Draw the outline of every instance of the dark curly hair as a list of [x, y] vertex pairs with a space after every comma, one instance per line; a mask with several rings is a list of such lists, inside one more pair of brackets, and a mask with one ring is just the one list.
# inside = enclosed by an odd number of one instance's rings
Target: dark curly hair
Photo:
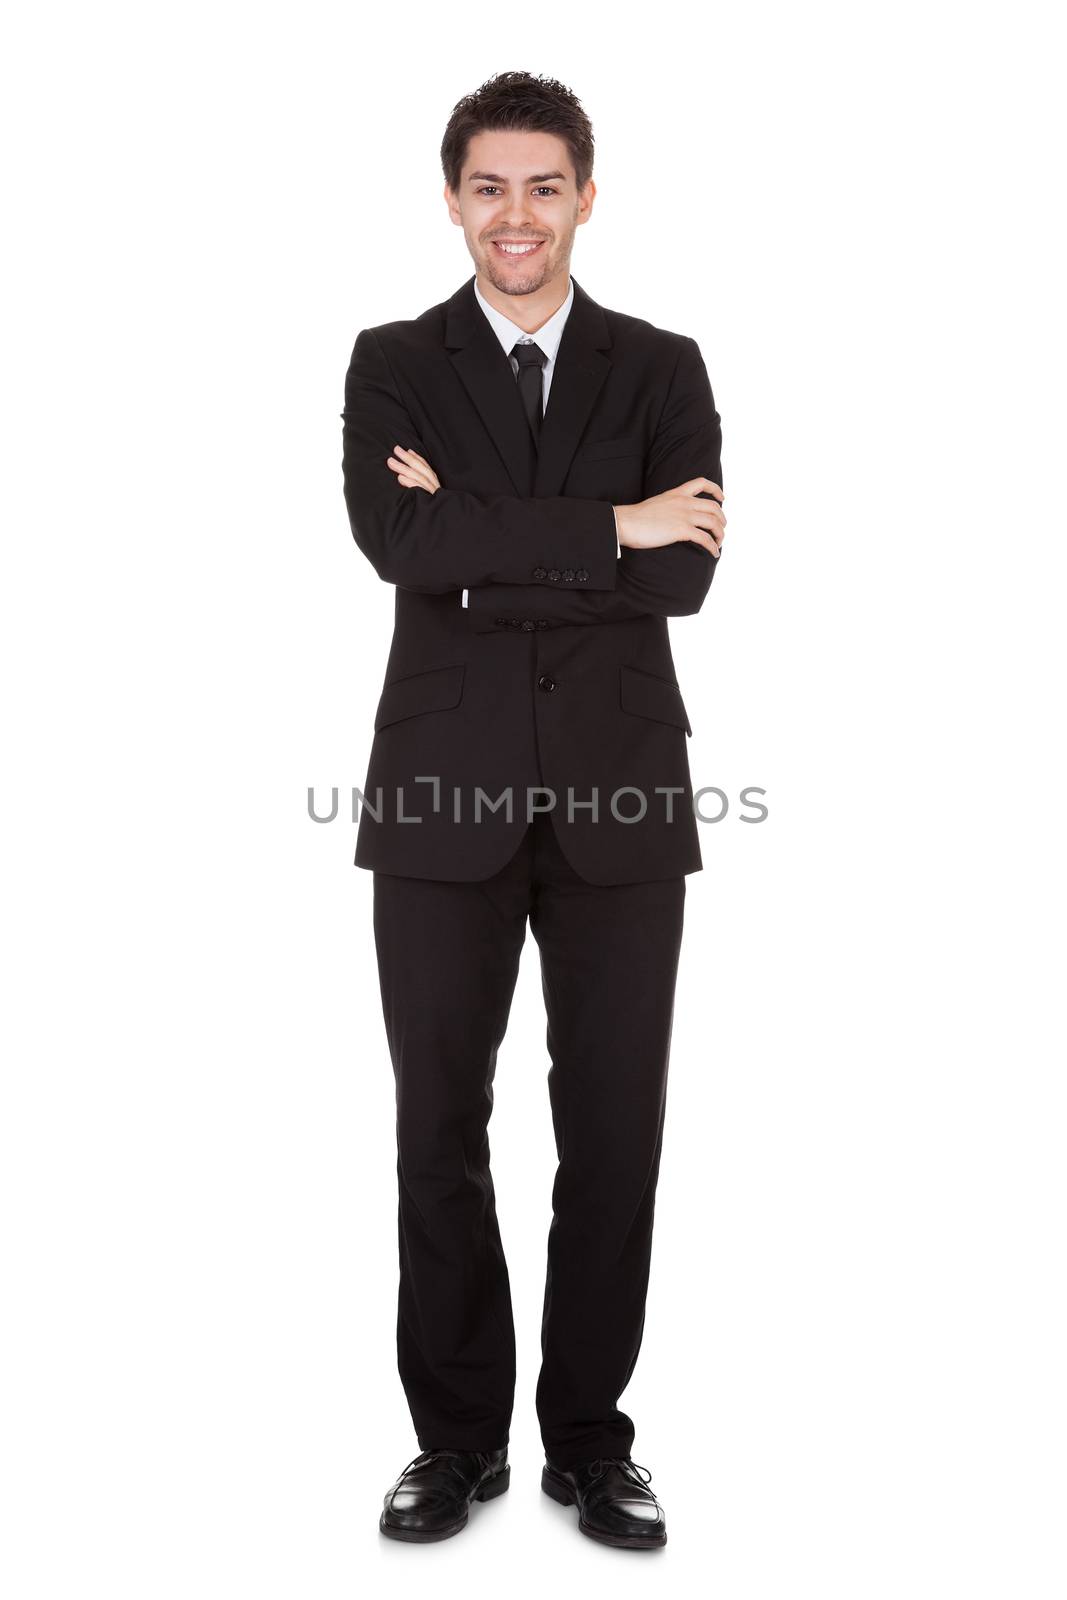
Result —
[[499, 73], [456, 103], [446, 128], [440, 151], [445, 180], [454, 192], [458, 192], [471, 137], [482, 131], [507, 130], [554, 133], [566, 143], [575, 172], [578, 191], [590, 180], [593, 168], [594, 142], [591, 123], [574, 93], [558, 81], [518, 70]]

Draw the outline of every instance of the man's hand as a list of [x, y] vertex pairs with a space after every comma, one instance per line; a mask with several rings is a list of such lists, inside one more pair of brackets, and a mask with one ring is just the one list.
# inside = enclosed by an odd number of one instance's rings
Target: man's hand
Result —
[[620, 544], [625, 548], [642, 549], [656, 548], [683, 541], [697, 542], [717, 559], [720, 553], [726, 522], [722, 509], [723, 491], [719, 484], [699, 476], [680, 486], [632, 505], [616, 505], [615, 510]]
[[395, 444], [394, 449], [401, 460], [391, 455], [387, 459], [387, 464], [397, 474], [398, 480], [404, 487], [419, 487], [432, 494], [441, 487], [439, 480], [429, 463], [416, 452]]

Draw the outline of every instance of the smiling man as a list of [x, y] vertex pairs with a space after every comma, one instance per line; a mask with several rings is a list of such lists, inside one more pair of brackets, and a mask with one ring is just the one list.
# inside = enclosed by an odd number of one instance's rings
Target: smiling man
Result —
[[355, 541], [380, 578], [395, 588], [395, 626], [376, 714], [355, 862], [373, 872], [375, 936], [385, 1027], [396, 1082], [400, 1273], [397, 1336], [399, 1370], [421, 1451], [389, 1488], [379, 1522], [384, 1535], [418, 1541], [446, 1538], [466, 1526], [471, 1500], [488, 1501], [509, 1487], [508, 1445], [515, 1387], [515, 1342], [508, 1274], [495, 1209], [488, 1136], [494, 1077], [529, 923], [539, 951], [551, 1063], [548, 1080], [557, 1152], [536, 1395], [546, 1494], [576, 1509], [583, 1534], [628, 1549], [666, 1543], [664, 1510], [631, 1453], [635, 1425], [619, 1406], [642, 1344], [686, 875], [702, 870], [686, 744], [691, 729], [672, 660], [667, 618], [698, 614], [714, 577], [724, 534], [718, 413], [696, 341], [599, 305], [569, 273], [577, 228], [593, 216], [593, 131], [576, 97], [558, 82], [511, 71], [493, 79], [455, 106], [441, 148], [448, 216], [461, 229], [476, 272], [451, 297], [416, 317], [361, 330], [345, 378], [343, 491]]

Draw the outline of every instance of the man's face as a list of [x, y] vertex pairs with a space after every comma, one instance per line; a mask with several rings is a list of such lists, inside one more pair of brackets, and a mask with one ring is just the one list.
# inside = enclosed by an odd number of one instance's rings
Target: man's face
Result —
[[[558, 136], [538, 132], [481, 132], [471, 138], [457, 193], [445, 186], [445, 195], [453, 222], [463, 227], [467, 245], [478, 272], [505, 295], [531, 295], [556, 280], [566, 280], [576, 227], [590, 216], [596, 188], [591, 179], [579, 195], [567, 146]], [[536, 247], [509, 252], [501, 247], [508, 242]]]

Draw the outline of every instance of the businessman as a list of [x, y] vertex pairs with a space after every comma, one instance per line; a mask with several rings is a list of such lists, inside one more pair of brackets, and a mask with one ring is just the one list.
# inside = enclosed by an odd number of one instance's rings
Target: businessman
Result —
[[512, 71], [497, 76], [455, 106], [441, 148], [448, 216], [462, 231], [476, 271], [452, 296], [415, 317], [360, 330], [347, 372], [343, 418], [343, 488], [354, 540], [381, 579], [395, 588], [395, 624], [375, 720], [354, 861], [373, 873], [373, 919], [386, 1035], [396, 1082], [400, 1272], [397, 1329], [398, 1367], [421, 1451], [389, 1487], [378, 1525], [386, 1536], [417, 1541], [447, 1538], [466, 1526], [471, 1500], [488, 1501], [506, 1490], [516, 1357], [509, 1279], [497, 1221], [488, 1137], [495, 1075], [528, 922], [539, 950], [550, 1062], [548, 1082], [557, 1152], [535, 1405], [545, 1453], [541, 1487], [558, 1503], [576, 1507], [582, 1533], [623, 1549], [662, 1547], [667, 1525], [648, 1470], [633, 1462], [634, 1423], [619, 1407], [642, 1343], [686, 876], [702, 869], [686, 741], [692, 732], [672, 659], [667, 620], [700, 612], [724, 541], [719, 418], [695, 340], [599, 305], [569, 272], [576, 230], [593, 216], [592, 127], [574, 94], [553, 80]]

